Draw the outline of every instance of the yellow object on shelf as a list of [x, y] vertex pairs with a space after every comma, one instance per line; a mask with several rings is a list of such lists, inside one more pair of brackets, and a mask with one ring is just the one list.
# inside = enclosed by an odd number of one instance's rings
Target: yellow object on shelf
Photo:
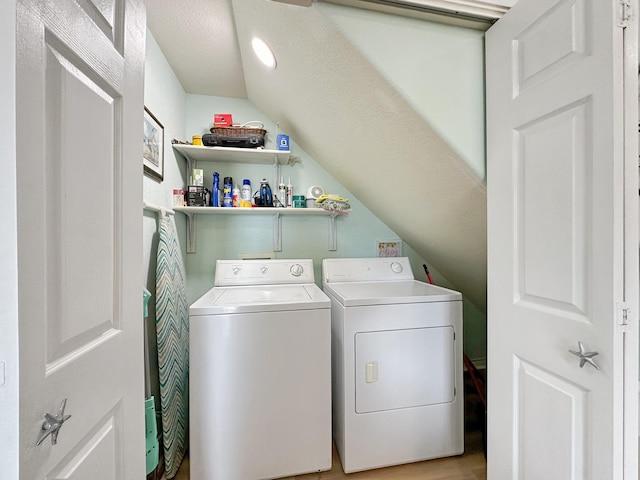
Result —
[[201, 146], [203, 145], [202, 140], [202, 136], [198, 135], [194, 135], [192, 138], [192, 145], [197, 145]]
[[337, 213], [349, 213], [351, 209], [350, 204], [348, 199], [334, 195], [322, 194], [315, 202], [316, 206], [325, 209], [323, 210], [333, 211]]

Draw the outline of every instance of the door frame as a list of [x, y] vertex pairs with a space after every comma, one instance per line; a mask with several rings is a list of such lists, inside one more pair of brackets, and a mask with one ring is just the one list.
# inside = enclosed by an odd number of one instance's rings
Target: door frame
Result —
[[638, 478], [638, 437], [640, 430], [638, 419], [639, 398], [640, 322], [640, 264], [639, 245], [640, 241], [639, 152], [639, 136], [638, 132], [639, 112], [639, 89], [638, 73], [640, 62], [640, 56], [638, 51], [640, 0], [630, 0], [631, 14], [624, 31], [623, 42], [623, 66], [622, 79], [623, 83], [624, 121], [623, 133], [624, 137], [624, 199], [624, 247], [624, 297], [628, 308], [627, 319], [629, 326], [621, 327], [622, 336], [620, 361], [624, 362], [620, 388], [624, 391], [622, 410], [624, 432], [616, 432], [624, 440], [623, 458], [616, 476], [628, 480]]
[[0, 186], [4, 199], [0, 213], [0, 222], [5, 233], [0, 236], [0, 269], [3, 273], [0, 285], [0, 412], [0, 429], [3, 433], [0, 437], [0, 463], [7, 479], [17, 479], [19, 472], [19, 421], [18, 346], [17, 213], [16, 166], [16, 110], [15, 106], [16, 50], [16, 10], [17, 0], [5, 0], [0, 3], [0, 62], [3, 66], [0, 72], [0, 90], [9, 93], [0, 98], [0, 115], [3, 119], [3, 127], [0, 131], [0, 149], [3, 153], [1, 162]]

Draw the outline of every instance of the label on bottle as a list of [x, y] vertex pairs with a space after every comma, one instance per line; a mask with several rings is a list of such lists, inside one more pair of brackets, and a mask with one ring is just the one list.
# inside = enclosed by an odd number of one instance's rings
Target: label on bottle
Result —
[[223, 206], [226, 207], [232, 207], [233, 205], [232, 189], [232, 185], [230, 184], [224, 184], [223, 191]]
[[291, 184], [286, 185], [286, 207], [291, 208], [293, 207], [293, 188]]
[[245, 183], [242, 187], [241, 198], [243, 201], [251, 201], [251, 186], [246, 184]]
[[233, 189], [232, 194], [232, 206], [235, 207], [239, 207], [240, 205], [240, 191], [239, 189], [236, 185]]

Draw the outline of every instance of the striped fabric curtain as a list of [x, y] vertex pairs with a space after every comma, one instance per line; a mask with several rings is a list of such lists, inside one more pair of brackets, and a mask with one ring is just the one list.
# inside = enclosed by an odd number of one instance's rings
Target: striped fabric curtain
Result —
[[180, 251], [174, 223], [168, 215], [164, 215], [160, 221], [159, 242], [157, 253], [156, 282], [156, 321], [158, 360], [160, 385], [160, 401], [166, 478], [171, 479], [176, 475], [187, 448], [188, 440], [188, 353], [189, 349], [188, 310]]

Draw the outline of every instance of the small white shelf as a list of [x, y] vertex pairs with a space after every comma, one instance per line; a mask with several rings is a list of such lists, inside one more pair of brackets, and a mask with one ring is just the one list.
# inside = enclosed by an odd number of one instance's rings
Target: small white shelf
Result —
[[192, 169], [195, 162], [221, 162], [238, 163], [261, 164], [274, 164], [283, 165], [289, 163], [290, 151], [250, 148], [216, 147], [199, 146], [184, 144], [172, 144], [173, 149], [186, 158], [189, 163], [190, 170]]
[[[337, 236], [335, 218], [344, 214], [317, 208], [278, 208], [268, 207], [246, 208], [212, 207], [173, 207], [174, 211], [184, 213], [187, 217], [187, 252], [192, 253], [196, 251], [196, 220], [199, 215], [273, 215], [273, 251], [282, 251], [282, 216], [292, 215], [315, 216], [327, 216], [329, 220], [329, 251], [337, 251]], [[279, 171], [280, 165], [288, 164], [290, 160], [290, 151], [286, 151], [266, 149], [197, 146], [186, 144], [172, 144], [173, 149], [186, 159], [188, 166], [187, 172], [191, 172], [198, 162], [219, 162], [274, 165], [275, 179], [280, 178]]]
[[337, 250], [337, 235], [335, 223], [336, 216], [344, 216], [347, 214], [341, 214], [337, 212], [325, 210], [320, 208], [285, 208], [263, 207], [246, 208], [220, 207], [173, 207], [174, 211], [184, 213], [187, 217], [187, 253], [194, 253], [196, 250], [196, 219], [198, 215], [273, 215], [274, 228], [273, 235], [273, 251], [282, 251], [282, 224], [281, 220], [282, 216], [325, 216], [329, 217], [329, 250], [333, 251]]
[[307, 216], [311, 215], [328, 216], [336, 215], [338, 213], [325, 210], [321, 208], [287, 208], [265, 207], [242, 208], [238, 207], [173, 207], [173, 210], [189, 214], [218, 215], [264, 215], [269, 214], [292, 215], [300, 215]]

